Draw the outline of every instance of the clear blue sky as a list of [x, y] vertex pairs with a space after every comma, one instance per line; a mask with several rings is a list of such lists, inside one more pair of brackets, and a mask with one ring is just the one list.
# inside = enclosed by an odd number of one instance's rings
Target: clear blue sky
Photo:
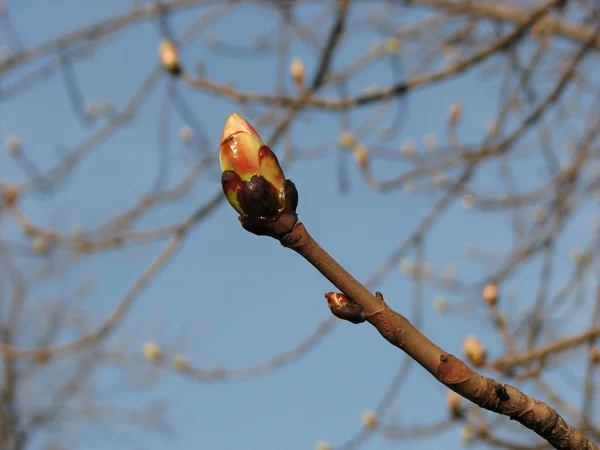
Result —
[[[359, 431], [362, 412], [376, 408], [403, 360], [403, 354], [385, 342], [371, 327], [342, 323], [309, 355], [271, 374], [243, 381], [200, 383], [165, 370], [157, 384], [135, 390], [118, 371], [104, 370], [99, 374], [96, 400], [138, 411], [158, 400], [166, 400], [173, 431], [164, 438], [145, 428], [125, 427], [109, 413], [100, 424], [74, 422], [63, 431], [73, 438], [67, 448], [91, 450], [135, 448], [193, 450], [283, 449], [290, 450], [312, 449], [320, 439], [339, 446]], [[139, 350], [147, 338], [187, 356], [197, 367], [237, 368], [260, 362], [297, 344], [330, 316], [322, 295], [333, 287], [307, 263], [272, 240], [247, 234], [239, 225], [234, 210], [224, 204], [194, 231], [174, 260], [143, 293], [109, 344], [117, 348], [126, 336], [125, 350], [140, 373], [151, 367], [139, 357]], [[295, 182], [300, 192], [299, 216], [321, 244], [359, 279], [366, 280], [424, 216], [435, 199], [398, 192], [386, 196], [369, 191], [348, 157], [351, 190], [345, 195], [338, 192], [337, 157], [331, 154], [314, 161], [296, 163], [285, 174]], [[25, 212], [40, 223], [68, 230], [75, 224], [90, 226], [133, 203], [152, 184], [157, 162], [157, 124], [166, 86], [163, 78], [132, 123], [99, 146], [53, 200], [39, 196], [24, 203]], [[61, 76], [55, 76], [19, 98], [3, 103], [0, 109], [0, 137], [20, 135], [25, 149], [43, 168], [51, 165], [58, 148], [72, 148], [104, 122], [82, 127], [70, 108]], [[111, 101], [121, 109], [154, 66], [159, 35], [156, 23], [144, 22], [110, 40], [92, 57], [74, 66], [86, 102]], [[447, 110], [456, 99], [464, 103], [465, 117], [461, 137], [471, 143], [480, 139], [497, 106], [491, 83], [470, 74], [458, 81], [422, 91], [408, 99], [406, 120], [390, 147], [412, 138], [420, 151], [423, 136], [432, 131], [443, 144]], [[259, 31], [274, 28], [273, 16], [258, 14], [255, 8], [245, 8], [216, 24], [182, 52], [188, 67], [202, 60], [209, 78], [222, 82], [231, 81], [241, 88], [269, 92], [274, 84], [274, 60], [268, 57], [249, 59], [220, 57], [203, 45], [209, 35], [242, 46]], [[504, 217], [465, 209], [457, 203], [427, 238], [426, 258], [439, 274], [447, 263], [454, 263], [460, 276], [476, 281], [484, 272], [484, 268], [463, 258], [465, 245], [472, 244], [493, 252], [512, 245], [508, 219]], [[98, 324], [162, 247], [160, 243], [86, 259], [65, 279], [46, 287], [48, 295], [69, 291], [86, 277], [93, 281], [94, 289], [83, 306]], [[52, 1], [8, 1], [10, 16], [21, 40], [28, 46], [124, 11], [131, 2], [58, 0]], [[445, 388], [416, 365], [392, 402], [393, 415], [404, 426], [427, 425], [446, 416]], [[428, 286], [423, 290], [423, 331], [450, 352], [459, 354], [463, 337], [474, 332], [490, 345], [492, 356], [500, 349], [482, 308], [467, 316], [434, 314], [432, 303], [438, 291]], [[180, 90], [207, 131], [214, 154], [226, 115], [240, 108], [181, 86]], [[340, 118], [311, 112], [291, 135], [300, 148], [327, 141], [335, 148]], [[217, 176], [199, 183], [194, 195], [147, 218], [141, 225], [149, 228], [183, 217], [221, 188]], [[393, 307], [411, 316], [411, 282], [397, 269], [378, 287]], [[183, 173], [193, 158], [176, 136], [184, 120], [172, 114], [170, 183]], [[367, 49], [379, 36], [358, 33], [348, 39], [333, 65], [343, 67]], [[433, 438], [392, 444], [398, 448], [460, 448], [458, 427]], [[394, 78], [383, 64], [357, 77], [352, 89], [388, 84]], [[585, 242], [588, 215], [583, 215], [562, 245], [566, 268], [570, 267], [569, 251]], [[522, 273], [510, 283], [525, 306], [537, 280], [535, 271]], [[0, 177], [18, 181], [23, 177], [5, 151], [0, 156]], [[198, 16], [198, 12], [178, 14], [171, 23], [179, 33]], [[309, 75], [317, 62], [304, 46], [296, 45], [291, 55], [304, 57]], [[537, 174], [535, 164], [525, 161], [520, 169], [524, 185]], [[390, 448], [386, 441], [374, 435], [362, 447], [371, 450]], [[499, 178], [494, 168], [480, 177], [480, 183], [490, 186]], [[376, 168], [388, 176], [403, 169], [400, 165]], [[351, 118], [354, 127], [366, 116], [363, 110]], [[449, 296], [450, 301], [468, 302], [475, 299]], [[364, 8], [352, 11], [354, 21]], [[0, 39], [9, 45], [8, 36], [0, 33]], [[315, 13], [305, 9], [299, 17]]]

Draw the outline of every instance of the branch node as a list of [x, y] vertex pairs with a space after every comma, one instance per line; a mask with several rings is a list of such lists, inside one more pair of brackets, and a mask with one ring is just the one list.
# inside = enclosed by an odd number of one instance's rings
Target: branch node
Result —
[[507, 392], [506, 388], [503, 384], [499, 383], [496, 383], [494, 387], [495, 391], [496, 394], [500, 401], [506, 401], [510, 400], [510, 397]]

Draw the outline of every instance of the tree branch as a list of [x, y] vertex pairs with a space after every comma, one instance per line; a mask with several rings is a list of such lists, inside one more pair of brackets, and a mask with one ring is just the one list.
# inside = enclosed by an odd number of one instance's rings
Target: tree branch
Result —
[[326, 252], [312, 237], [301, 222], [297, 222], [292, 231], [280, 239], [281, 244], [299, 253], [349, 298], [352, 303], [362, 310], [364, 319], [373, 325], [386, 340], [406, 353], [436, 378], [441, 383], [482, 408], [507, 416], [535, 432], [555, 448], [563, 450], [597, 450], [598, 446], [589, 439], [580, 431], [570, 425], [549, 405], [530, 396], [510, 385], [503, 384], [492, 378], [483, 376], [470, 368], [461, 360], [438, 347], [417, 329], [403, 316], [389, 307], [384, 301], [382, 295], [373, 295]]

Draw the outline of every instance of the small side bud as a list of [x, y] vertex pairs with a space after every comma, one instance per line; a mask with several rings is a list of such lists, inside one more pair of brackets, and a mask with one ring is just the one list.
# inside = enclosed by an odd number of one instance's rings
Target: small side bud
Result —
[[162, 353], [160, 349], [156, 343], [152, 341], [147, 341], [144, 345], [142, 349], [142, 354], [147, 360], [151, 362], [155, 362], [159, 361], [162, 357]]
[[483, 288], [482, 293], [482, 297], [485, 303], [490, 306], [496, 306], [498, 299], [498, 285], [494, 282], [490, 282]]
[[289, 70], [295, 85], [299, 88], [303, 87], [305, 75], [305, 68], [303, 63], [300, 58], [296, 58], [291, 62]]
[[463, 351], [466, 356], [471, 363], [476, 366], [481, 366], [485, 364], [487, 354], [485, 347], [477, 337], [473, 335], [469, 335], [465, 339], [463, 343]]
[[355, 324], [361, 323], [365, 321], [364, 314], [361, 308], [353, 302], [348, 299], [344, 294], [332, 292], [327, 292], [325, 296], [328, 306], [333, 314], [337, 317]]
[[180, 64], [179, 53], [177, 48], [171, 40], [167, 39], [160, 40], [158, 51], [160, 63], [164, 69], [172, 75], [176, 76], [181, 74], [182, 68]]
[[358, 166], [363, 169], [367, 168], [369, 164], [369, 155], [368, 151], [365, 146], [361, 144], [355, 147], [353, 151], [354, 158]]
[[378, 425], [378, 416], [376, 412], [372, 411], [365, 411], [362, 416], [361, 421], [364, 427], [368, 429], [375, 429]]

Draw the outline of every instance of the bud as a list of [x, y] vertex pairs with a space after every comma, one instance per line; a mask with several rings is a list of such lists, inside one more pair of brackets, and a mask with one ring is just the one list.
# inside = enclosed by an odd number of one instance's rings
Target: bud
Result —
[[364, 427], [368, 429], [374, 429], [377, 427], [378, 423], [378, 416], [376, 412], [372, 411], [365, 411], [362, 416], [362, 420], [361, 420]]
[[33, 239], [32, 244], [32, 249], [35, 253], [42, 254], [46, 253], [48, 249], [48, 243], [47, 239], [41, 236], [38, 236]]
[[20, 154], [22, 149], [22, 145], [20, 139], [16, 136], [9, 136], [6, 141], [6, 145], [9, 152], [10, 153], [15, 156]]
[[472, 425], [468, 424], [465, 424], [462, 428], [460, 434], [460, 438], [463, 443], [467, 445], [472, 443], [474, 441], [475, 437], [475, 430]]
[[337, 317], [355, 324], [361, 323], [365, 321], [362, 309], [343, 294], [334, 292], [330, 292], [325, 294], [328, 306], [333, 314]]
[[470, 335], [463, 341], [463, 351], [471, 363], [476, 366], [481, 366], [485, 364], [486, 356], [486, 351], [483, 345], [476, 336]]
[[414, 276], [415, 272], [415, 265], [412, 260], [406, 259], [402, 260], [402, 261], [400, 265], [400, 271], [406, 276]]
[[461, 119], [462, 115], [462, 107], [461, 103], [457, 102], [451, 106], [449, 113], [449, 121], [451, 125], [455, 125]]
[[338, 143], [341, 148], [349, 149], [353, 148], [356, 144], [356, 139], [354, 135], [351, 131], [344, 130], [340, 134], [338, 139]]
[[2, 195], [5, 205], [9, 207], [14, 206], [20, 195], [20, 190], [18, 186], [14, 185], [8, 185], [3, 188]]
[[360, 168], [367, 168], [369, 163], [369, 156], [368, 151], [365, 146], [361, 144], [361, 145], [356, 146], [353, 151], [355, 161]]
[[327, 441], [318, 441], [315, 447], [315, 450], [332, 450], [331, 444]]
[[498, 285], [494, 282], [489, 283], [483, 288], [482, 295], [484, 302], [490, 306], [495, 306], [497, 302], [498, 298]]
[[462, 206], [466, 209], [472, 209], [475, 205], [475, 197], [471, 194], [466, 194], [462, 196]]
[[461, 416], [461, 407], [462, 399], [460, 395], [453, 391], [449, 390], [447, 395], [446, 402], [451, 414], [453, 418], [457, 418]]
[[142, 349], [143, 356], [150, 362], [156, 362], [163, 356], [160, 349], [155, 342], [151, 341], [147, 341], [144, 345]]
[[305, 68], [303, 63], [301, 59], [296, 58], [291, 62], [289, 70], [293, 80], [297, 87], [301, 87], [304, 83], [305, 72]]
[[168, 39], [164, 39], [160, 41], [158, 51], [159, 55], [160, 63], [164, 69], [173, 75], [179, 75], [182, 70], [180, 63], [178, 49], [172, 41]]
[[401, 42], [398, 38], [392, 37], [391, 37], [387, 39], [385, 44], [385, 48], [388, 53], [392, 55], [397, 55], [400, 50], [401, 46]]
[[276, 155], [265, 145], [253, 127], [237, 113], [229, 115], [221, 136], [220, 155], [220, 163], [222, 171], [222, 187], [227, 199], [240, 215], [240, 220], [245, 229], [256, 234], [276, 237], [289, 232], [296, 222], [297, 192], [293, 183], [285, 178]]
[[433, 306], [434, 310], [439, 314], [442, 314], [448, 311], [448, 302], [445, 297], [441, 296], [439, 296], [434, 299]]
[[176, 355], [173, 359], [173, 364], [176, 370], [183, 372], [184, 372], [190, 369], [190, 367], [189, 363], [187, 359], [184, 355]]
[[181, 141], [187, 144], [193, 142], [194, 138], [194, 133], [191, 127], [185, 125], [180, 128], [179, 133], [179, 137]]
[[414, 144], [412, 140], [407, 140], [402, 143], [401, 148], [401, 153], [405, 156], [413, 156], [415, 153], [415, 149]]

